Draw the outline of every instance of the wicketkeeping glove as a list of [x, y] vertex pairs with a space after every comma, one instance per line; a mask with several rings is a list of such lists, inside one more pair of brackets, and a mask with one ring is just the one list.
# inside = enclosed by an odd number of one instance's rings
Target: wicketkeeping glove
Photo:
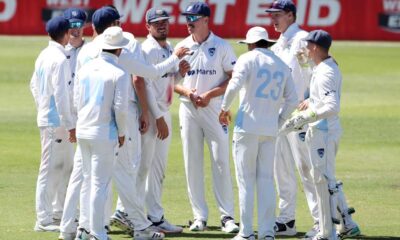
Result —
[[308, 109], [304, 111], [298, 111], [296, 110], [292, 115], [292, 117], [285, 122], [279, 131], [279, 134], [286, 134], [292, 131], [298, 130], [302, 129], [303, 126], [308, 123], [313, 122], [317, 119], [316, 113], [309, 109]]

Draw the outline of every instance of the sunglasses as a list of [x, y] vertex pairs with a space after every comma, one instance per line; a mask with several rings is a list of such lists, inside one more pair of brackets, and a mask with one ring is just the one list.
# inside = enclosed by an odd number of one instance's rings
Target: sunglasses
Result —
[[204, 16], [198, 15], [187, 15], [186, 17], [186, 21], [191, 23], [194, 22], [195, 22], [202, 18]]
[[84, 24], [83, 22], [70, 22], [70, 27], [71, 29], [76, 28], [81, 28], [85, 25]]

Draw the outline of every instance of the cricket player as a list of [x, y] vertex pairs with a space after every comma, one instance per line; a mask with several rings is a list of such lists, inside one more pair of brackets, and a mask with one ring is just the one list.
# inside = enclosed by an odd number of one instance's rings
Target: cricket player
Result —
[[70, 23], [62, 16], [50, 19], [46, 25], [46, 29], [51, 39], [47, 48], [42, 51], [38, 57], [35, 64], [35, 70], [31, 79], [30, 86], [36, 105], [38, 112], [37, 119], [37, 123], [40, 130], [41, 142], [41, 160], [36, 190], [36, 211], [37, 215], [36, 224], [34, 228], [35, 231], [59, 231], [59, 227], [57, 227], [54, 218], [60, 219], [60, 214], [52, 203], [56, 196], [57, 188], [65, 188], [58, 175], [72, 164], [73, 154], [73, 145], [69, 140], [71, 136], [74, 136], [75, 130], [71, 111], [69, 87], [68, 85], [71, 78], [71, 72], [66, 53], [65, 48], [69, 40], [70, 29]]
[[190, 65], [191, 69], [185, 76], [181, 85], [176, 85], [175, 90], [180, 96], [181, 102], [179, 112], [180, 125], [188, 192], [195, 220], [190, 225], [190, 231], [203, 231], [206, 227], [208, 216], [208, 208], [205, 200], [204, 177], [204, 139], [208, 145], [212, 164], [213, 190], [221, 216], [222, 231], [231, 233], [240, 230], [234, 221], [234, 207], [232, 183], [229, 164], [229, 135], [227, 127], [219, 124], [218, 116], [220, 109], [223, 94], [231, 76], [236, 59], [234, 52], [230, 45], [225, 41], [211, 32], [208, 25], [210, 20], [210, 8], [205, 2], [195, 2], [190, 4], [182, 14], [186, 17], [187, 25], [190, 36], [178, 43], [177, 47], [185, 46], [193, 51], [193, 55], [186, 58]]
[[[68, 186], [67, 190], [63, 207], [63, 212], [60, 225], [60, 234], [59, 239], [67, 240], [76, 238], [75, 237], [77, 226], [76, 220], [77, 216], [77, 207], [79, 199], [79, 194], [81, 187], [82, 174], [81, 170], [82, 162], [82, 156], [79, 148], [77, 148], [74, 155], [73, 168], [68, 173], [67, 180], [70, 180], [64, 185]], [[69, 8], [64, 11], [64, 17], [69, 21], [71, 30], [69, 42], [66, 47], [67, 54], [71, 69], [70, 91], [71, 101], [71, 106], [73, 106], [73, 101], [72, 103], [73, 95], [74, 81], [77, 56], [82, 47], [85, 43], [85, 40], [83, 36], [83, 30], [87, 17], [87, 16], [84, 10], [77, 8]]]
[[[308, 57], [316, 64], [310, 84], [310, 97], [302, 102], [299, 106], [299, 112], [284, 124], [283, 129], [290, 127], [293, 129], [299, 129], [309, 122], [309, 126], [306, 136], [306, 140], [308, 152], [312, 167], [311, 172], [312, 179], [315, 185], [317, 196], [319, 231], [312, 239], [317, 240], [344, 238], [356, 236], [360, 234], [360, 230], [356, 223], [353, 221], [341, 187], [342, 183], [337, 183], [335, 176], [335, 160], [339, 142], [342, 131], [339, 118], [342, 77], [336, 61], [329, 54], [329, 50], [332, 40], [331, 36], [326, 32], [322, 30], [316, 30], [310, 32], [305, 39], [307, 42]], [[336, 234], [334, 223], [338, 220], [337, 211], [339, 211], [339, 216], [342, 220], [344, 226]]]
[[112, 170], [117, 143], [122, 146], [125, 142], [127, 109], [128, 103], [127, 99], [129, 83], [129, 75], [117, 65], [118, 57], [121, 53], [123, 47], [129, 43], [129, 40], [123, 36], [122, 28], [117, 27], [109, 27], [103, 34], [98, 42], [99, 46], [102, 50], [100, 56], [83, 67], [78, 73], [76, 80], [76, 91], [74, 94], [74, 104], [77, 110], [78, 118], [76, 125], [77, 129], [76, 135], [83, 159], [83, 175], [89, 176], [90, 184], [90, 194], [86, 201], [90, 202], [89, 230], [91, 235], [91, 239], [108, 240], [107, 233], [104, 224], [104, 211], [106, 201], [108, 194], [108, 189], [113, 172]]
[[[314, 227], [305, 236], [315, 235], [318, 218], [318, 214], [315, 189], [310, 174], [311, 165], [310, 164], [305, 141], [306, 129], [278, 136], [276, 140], [275, 175], [277, 190], [279, 197], [279, 214], [276, 220], [276, 235], [280, 235], [293, 236], [297, 234], [295, 223], [296, 198], [297, 192], [297, 180], [295, 170], [295, 164], [296, 164], [303, 186], [309, 209], [314, 221]], [[266, 11], [271, 14], [272, 23], [276, 31], [281, 33], [277, 43], [272, 47], [272, 51], [284, 61], [290, 67], [299, 102], [303, 100], [308, 93], [308, 88], [311, 76], [312, 70], [310, 66], [306, 64], [300, 64], [296, 56], [298, 52], [305, 48], [305, 42], [302, 40], [309, 34], [300, 28], [296, 21], [296, 7], [291, 0], [276, 0]]]
[[[171, 116], [169, 110], [172, 100], [175, 79], [181, 79], [190, 68], [189, 64], [183, 60], [180, 65], [185, 64], [185, 68], [182, 73], [177, 72], [173, 69], [158, 80], [150, 80], [149, 83], [154, 91], [154, 94], [149, 94], [148, 97], [155, 96], [153, 100], [147, 102], [157, 102], [150, 109], [150, 118], [148, 131], [142, 135], [141, 142], [142, 152], [137, 181], [137, 192], [147, 194], [137, 194], [141, 204], [147, 207], [147, 215], [153, 224], [163, 232], [170, 233], [179, 233], [183, 231], [182, 227], [171, 224], [164, 217], [164, 210], [161, 203], [163, 183], [165, 176], [165, 171], [168, 155], [168, 151], [171, 139]], [[152, 64], [157, 64], [168, 58], [173, 52], [173, 47], [167, 40], [169, 29], [169, 21], [170, 17], [166, 11], [162, 9], [152, 8], [146, 12], [146, 27], [149, 32], [147, 39], [143, 42], [142, 47], [145, 60]]]
[[221, 125], [228, 125], [231, 117], [229, 110], [235, 96], [240, 90], [240, 104], [234, 129], [233, 142], [233, 155], [235, 162], [236, 176], [239, 189], [240, 231], [234, 240], [254, 239], [253, 224], [254, 193], [257, 188], [258, 218], [258, 239], [274, 240], [275, 208], [274, 167], [275, 141], [278, 130], [278, 122], [282, 122], [288, 118], [297, 105], [297, 97], [290, 70], [285, 63], [268, 48], [274, 43], [268, 36], [268, 32], [263, 27], [253, 27], [248, 32], [245, 40], [238, 42], [247, 44], [249, 52], [240, 56], [233, 70], [233, 75], [226, 90], [222, 104], [219, 117]]

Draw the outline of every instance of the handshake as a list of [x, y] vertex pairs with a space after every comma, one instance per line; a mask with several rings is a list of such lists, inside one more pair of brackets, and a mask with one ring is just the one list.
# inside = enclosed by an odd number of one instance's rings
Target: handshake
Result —
[[280, 129], [278, 134], [282, 134], [284, 135], [292, 131], [296, 131], [302, 129], [303, 126], [308, 123], [316, 121], [317, 119], [316, 113], [308, 109], [303, 111], [296, 110], [292, 113], [291, 118], [290, 118], [284, 122]]

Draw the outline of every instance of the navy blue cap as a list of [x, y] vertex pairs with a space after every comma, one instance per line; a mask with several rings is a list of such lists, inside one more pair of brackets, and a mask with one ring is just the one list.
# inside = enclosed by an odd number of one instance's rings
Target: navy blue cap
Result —
[[329, 50], [330, 47], [332, 42], [332, 38], [329, 33], [323, 30], [314, 30], [313, 32], [312, 30], [304, 40], [309, 42], [314, 43], [324, 48]]
[[201, 2], [194, 2], [187, 6], [186, 10], [181, 14], [184, 15], [197, 15], [210, 16], [210, 9], [207, 3]]
[[87, 18], [86, 12], [84, 10], [77, 8], [68, 8], [68, 9], [64, 11], [64, 18], [65, 18], [70, 21], [69, 22], [73, 23], [74, 22], [78, 22], [85, 23]]
[[55, 34], [61, 33], [62, 32], [66, 32], [69, 28], [70, 25], [68, 20], [66, 19], [62, 16], [58, 16], [50, 19], [46, 24], [46, 32], [50, 34], [50, 35]]
[[92, 16], [92, 23], [93, 23], [95, 27], [107, 26], [114, 22], [114, 21], [119, 20], [121, 16], [120, 15], [117, 10], [111, 7], [107, 6], [105, 6], [95, 11]]
[[266, 10], [266, 12], [277, 12], [281, 11], [292, 12], [295, 14], [296, 14], [296, 7], [294, 3], [290, 0], [277, 0], [273, 2], [269, 9]]
[[146, 22], [149, 23], [155, 22], [163, 20], [170, 19], [170, 17], [168, 13], [164, 10], [162, 9], [150, 8], [146, 13]]

